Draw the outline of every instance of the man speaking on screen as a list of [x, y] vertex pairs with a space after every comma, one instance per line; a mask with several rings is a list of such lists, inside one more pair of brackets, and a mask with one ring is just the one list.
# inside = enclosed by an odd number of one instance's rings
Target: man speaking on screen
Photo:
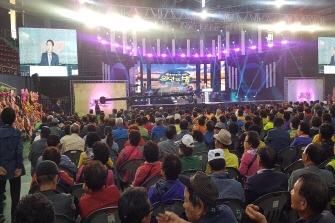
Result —
[[42, 54], [41, 59], [40, 66], [59, 66], [59, 58], [57, 54], [53, 52], [54, 43], [53, 41], [49, 39], [46, 43], [47, 47], [47, 51], [43, 53]]

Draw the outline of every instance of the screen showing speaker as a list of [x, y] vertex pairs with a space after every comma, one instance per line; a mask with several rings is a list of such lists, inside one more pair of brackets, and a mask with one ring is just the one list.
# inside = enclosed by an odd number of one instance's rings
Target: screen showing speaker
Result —
[[318, 67], [319, 73], [324, 74], [335, 74], [335, 37], [318, 37]]
[[19, 28], [19, 40], [20, 64], [21, 74], [26, 76], [36, 74], [40, 76], [46, 76], [50, 77], [59, 76], [77, 76], [78, 74], [77, 38], [76, 30], [60, 29], [32, 28]]

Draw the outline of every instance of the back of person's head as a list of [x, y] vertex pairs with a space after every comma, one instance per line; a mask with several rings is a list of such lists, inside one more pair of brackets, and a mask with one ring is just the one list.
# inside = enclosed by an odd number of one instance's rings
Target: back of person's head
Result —
[[96, 141], [92, 146], [92, 148], [94, 156], [94, 160], [99, 160], [103, 165], [107, 165], [106, 164], [109, 158], [110, 154], [110, 150], [106, 144], [100, 141]]
[[89, 162], [84, 166], [83, 171], [84, 181], [86, 186], [93, 191], [95, 191], [99, 190], [106, 184], [107, 176], [107, 171], [105, 167], [100, 161], [96, 160], [93, 160]]
[[71, 125], [70, 130], [71, 133], [79, 134], [80, 129], [79, 125], [78, 125], [74, 123], [74, 124]]
[[159, 150], [158, 145], [154, 142], [150, 140], [145, 143], [143, 151], [143, 155], [146, 161], [150, 163], [158, 161], [159, 155]]
[[238, 109], [238, 116], [243, 116], [243, 110], [242, 109]]
[[247, 121], [246, 123], [245, 121], [244, 127], [246, 131], [248, 130], [251, 125], [253, 125], [253, 122], [249, 121]]
[[298, 192], [299, 196], [301, 199], [306, 201], [307, 203], [307, 209], [310, 213], [309, 214], [313, 215], [317, 215], [322, 213], [325, 209], [328, 203], [328, 187], [324, 181], [319, 175], [312, 173], [305, 173], [301, 175], [300, 174], [298, 181], [296, 182], [300, 183], [300, 187]]
[[334, 133], [334, 129], [333, 125], [332, 125], [328, 123], [325, 123], [321, 125], [319, 129], [319, 133], [321, 134], [322, 139], [329, 139], [327, 140], [331, 139]]
[[260, 126], [256, 124], [253, 124], [249, 126], [248, 131], [256, 131], [260, 136], [261, 130]]
[[44, 123], [49, 122], [47, 120], [47, 116], [44, 115], [44, 117], [43, 115], [41, 119], [42, 123]]
[[115, 121], [116, 126], [118, 127], [122, 127], [123, 125], [123, 119], [121, 118], [116, 118]]
[[34, 193], [36, 194], [27, 195], [23, 196], [19, 202], [16, 208], [15, 215], [13, 221], [15, 223], [54, 223], [55, 217], [55, 213], [54, 208], [52, 203], [47, 197], [40, 193]]
[[323, 160], [324, 154], [324, 150], [321, 145], [314, 143], [310, 143], [312, 144], [307, 145], [304, 152], [314, 164], [318, 166]]
[[219, 118], [220, 122], [225, 123], [226, 123], [226, 117], [224, 115], [220, 115]]
[[287, 111], [286, 111], [282, 114], [284, 114], [283, 117], [283, 118], [285, 121], [289, 121], [291, 117], [290, 113]]
[[90, 123], [94, 123], [96, 119], [96, 116], [91, 114], [88, 116], [88, 118]]
[[230, 116], [230, 120], [233, 122], [237, 122], [237, 118], [235, 114], [233, 114]]
[[237, 124], [233, 122], [234, 123], [230, 123], [228, 127], [229, 131], [231, 134], [232, 135], [236, 135], [238, 132], [238, 124]]
[[42, 159], [43, 161], [45, 160], [49, 160], [55, 162], [57, 166], [60, 164], [61, 158], [60, 150], [55, 147], [51, 146], [50, 146], [48, 147], [44, 150], [44, 151], [42, 155]]
[[150, 222], [150, 216], [151, 218], [150, 211], [150, 203], [148, 199], [148, 195], [146, 189], [142, 187], [128, 187], [121, 196], [118, 201], [118, 212], [121, 223], [139, 223], [143, 222], [143, 219], [146, 218], [148, 219], [148, 222]]
[[261, 148], [260, 148], [257, 153], [259, 158], [259, 161], [260, 165], [266, 169], [271, 169], [275, 168], [275, 165], [277, 161], [278, 156], [277, 155], [276, 151], [270, 147], [266, 146]]
[[330, 114], [323, 114], [322, 117], [322, 123], [331, 123], [332, 122], [332, 118]]
[[300, 131], [304, 133], [305, 134], [309, 135], [310, 129], [309, 124], [305, 122], [301, 122], [299, 126]]
[[205, 124], [206, 119], [203, 117], [202, 117], [198, 119], [198, 123], [200, 126], [204, 126]]
[[248, 135], [248, 142], [250, 143], [252, 148], [256, 148], [258, 147], [260, 143], [260, 139], [259, 134], [255, 131], [248, 131], [249, 132], [246, 132], [247, 137]]
[[50, 146], [57, 147], [57, 146], [60, 142], [59, 137], [57, 135], [51, 134], [47, 137], [47, 145]]
[[206, 127], [208, 132], [213, 132], [214, 130], [214, 125], [215, 125], [213, 121], [209, 120], [211, 121], [209, 121], [206, 123]]
[[143, 115], [142, 120], [143, 125], [147, 123], [148, 123], [148, 119], [145, 115], [144, 117]]
[[70, 135], [70, 129], [71, 125], [67, 124], [66, 124], [64, 128], [64, 131], [65, 135]]
[[261, 112], [259, 113], [261, 117], [262, 118], [266, 118], [267, 116], [267, 112], [263, 109], [259, 111]]
[[291, 122], [292, 128], [297, 129], [300, 123], [300, 119], [296, 117], [294, 117]]
[[96, 128], [93, 124], [89, 124], [88, 126], [87, 124], [87, 131], [90, 132], [96, 132]]
[[188, 121], [184, 119], [180, 121], [180, 129], [183, 130], [187, 130], [188, 128]]
[[273, 123], [274, 123], [274, 127], [281, 127], [284, 123], [283, 119], [281, 118], [274, 118]]
[[132, 146], [138, 146], [139, 143], [141, 139], [141, 136], [139, 131], [135, 130], [133, 130], [133, 129], [129, 131], [129, 141]]
[[261, 118], [257, 116], [254, 116], [252, 119], [253, 123], [260, 126], [261, 124]]
[[87, 133], [86, 139], [86, 143], [88, 147], [88, 148], [92, 148], [93, 144], [98, 141], [101, 141], [101, 139], [99, 135], [95, 132], [93, 132], [88, 134]]
[[267, 116], [270, 122], [273, 122], [275, 118], [275, 115], [271, 113], [270, 112]]
[[142, 117], [141, 119], [140, 117], [136, 119], [136, 124], [137, 122], [138, 126], [143, 126], [143, 122]]
[[164, 156], [162, 164], [162, 169], [164, 172], [164, 173], [166, 180], [176, 180], [178, 179], [178, 175], [181, 173], [182, 165], [180, 158], [175, 154], [171, 154], [171, 153]]
[[47, 126], [41, 126], [41, 130], [40, 137], [43, 138], [47, 139], [51, 133], [51, 131], [49, 127]]
[[320, 117], [314, 116], [316, 117], [313, 117], [311, 121], [312, 125], [312, 127], [320, 127], [322, 123], [322, 119]]
[[16, 118], [16, 115], [14, 109], [10, 108], [12, 107], [6, 107], [8, 108], [4, 108], [1, 113], [1, 119], [4, 124], [11, 125], [13, 124]]
[[203, 142], [203, 133], [199, 130], [193, 130], [193, 137], [196, 141], [201, 142]]
[[212, 150], [209, 150], [208, 155], [208, 164], [210, 167], [212, 171], [221, 171], [225, 170], [226, 166], [226, 163], [224, 158], [224, 154], [222, 150], [223, 149], [216, 149]]
[[167, 126], [166, 129], [166, 137], [169, 139], [173, 139], [177, 133], [175, 125], [171, 125], [171, 124]]

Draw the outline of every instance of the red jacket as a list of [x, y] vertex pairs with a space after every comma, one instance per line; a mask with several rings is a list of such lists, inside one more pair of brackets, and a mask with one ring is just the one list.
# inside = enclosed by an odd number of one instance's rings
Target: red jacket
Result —
[[137, 170], [135, 176], [135, 178], [132, 184], [132, 186], [141, 186], [145, 181], [154, 176], [161, 173], [162, 163], [158, 161], [157, 162], [151, 163], [146, 162], [142, 164], [141, 165]]
[[82, 197], [81, 198], [79, 202], [79, 209], [80, 215], [82, 220], [86, 219], [91, 213], [99, 209], [106, 207], [114, 206], [118, 206], [118, 200], [121, 194], [120, 193], [116, 186], [112, 185], [106, 188], [104, 187], [98, 191], [95, 191], [87, 194]]

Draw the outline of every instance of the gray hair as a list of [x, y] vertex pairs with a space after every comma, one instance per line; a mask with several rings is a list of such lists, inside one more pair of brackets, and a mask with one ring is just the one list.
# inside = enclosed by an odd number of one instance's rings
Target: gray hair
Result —
[[72, 124], [70, 128], [71, 134], [74, 133], [79, 134], [80, 129], [79, 124], [78, 126], [75, 122], [74, 124]]
[[122, 127], [123, 125], [123, 119], [121, 118], [116, 118], [115, 122], [117, 127]]

